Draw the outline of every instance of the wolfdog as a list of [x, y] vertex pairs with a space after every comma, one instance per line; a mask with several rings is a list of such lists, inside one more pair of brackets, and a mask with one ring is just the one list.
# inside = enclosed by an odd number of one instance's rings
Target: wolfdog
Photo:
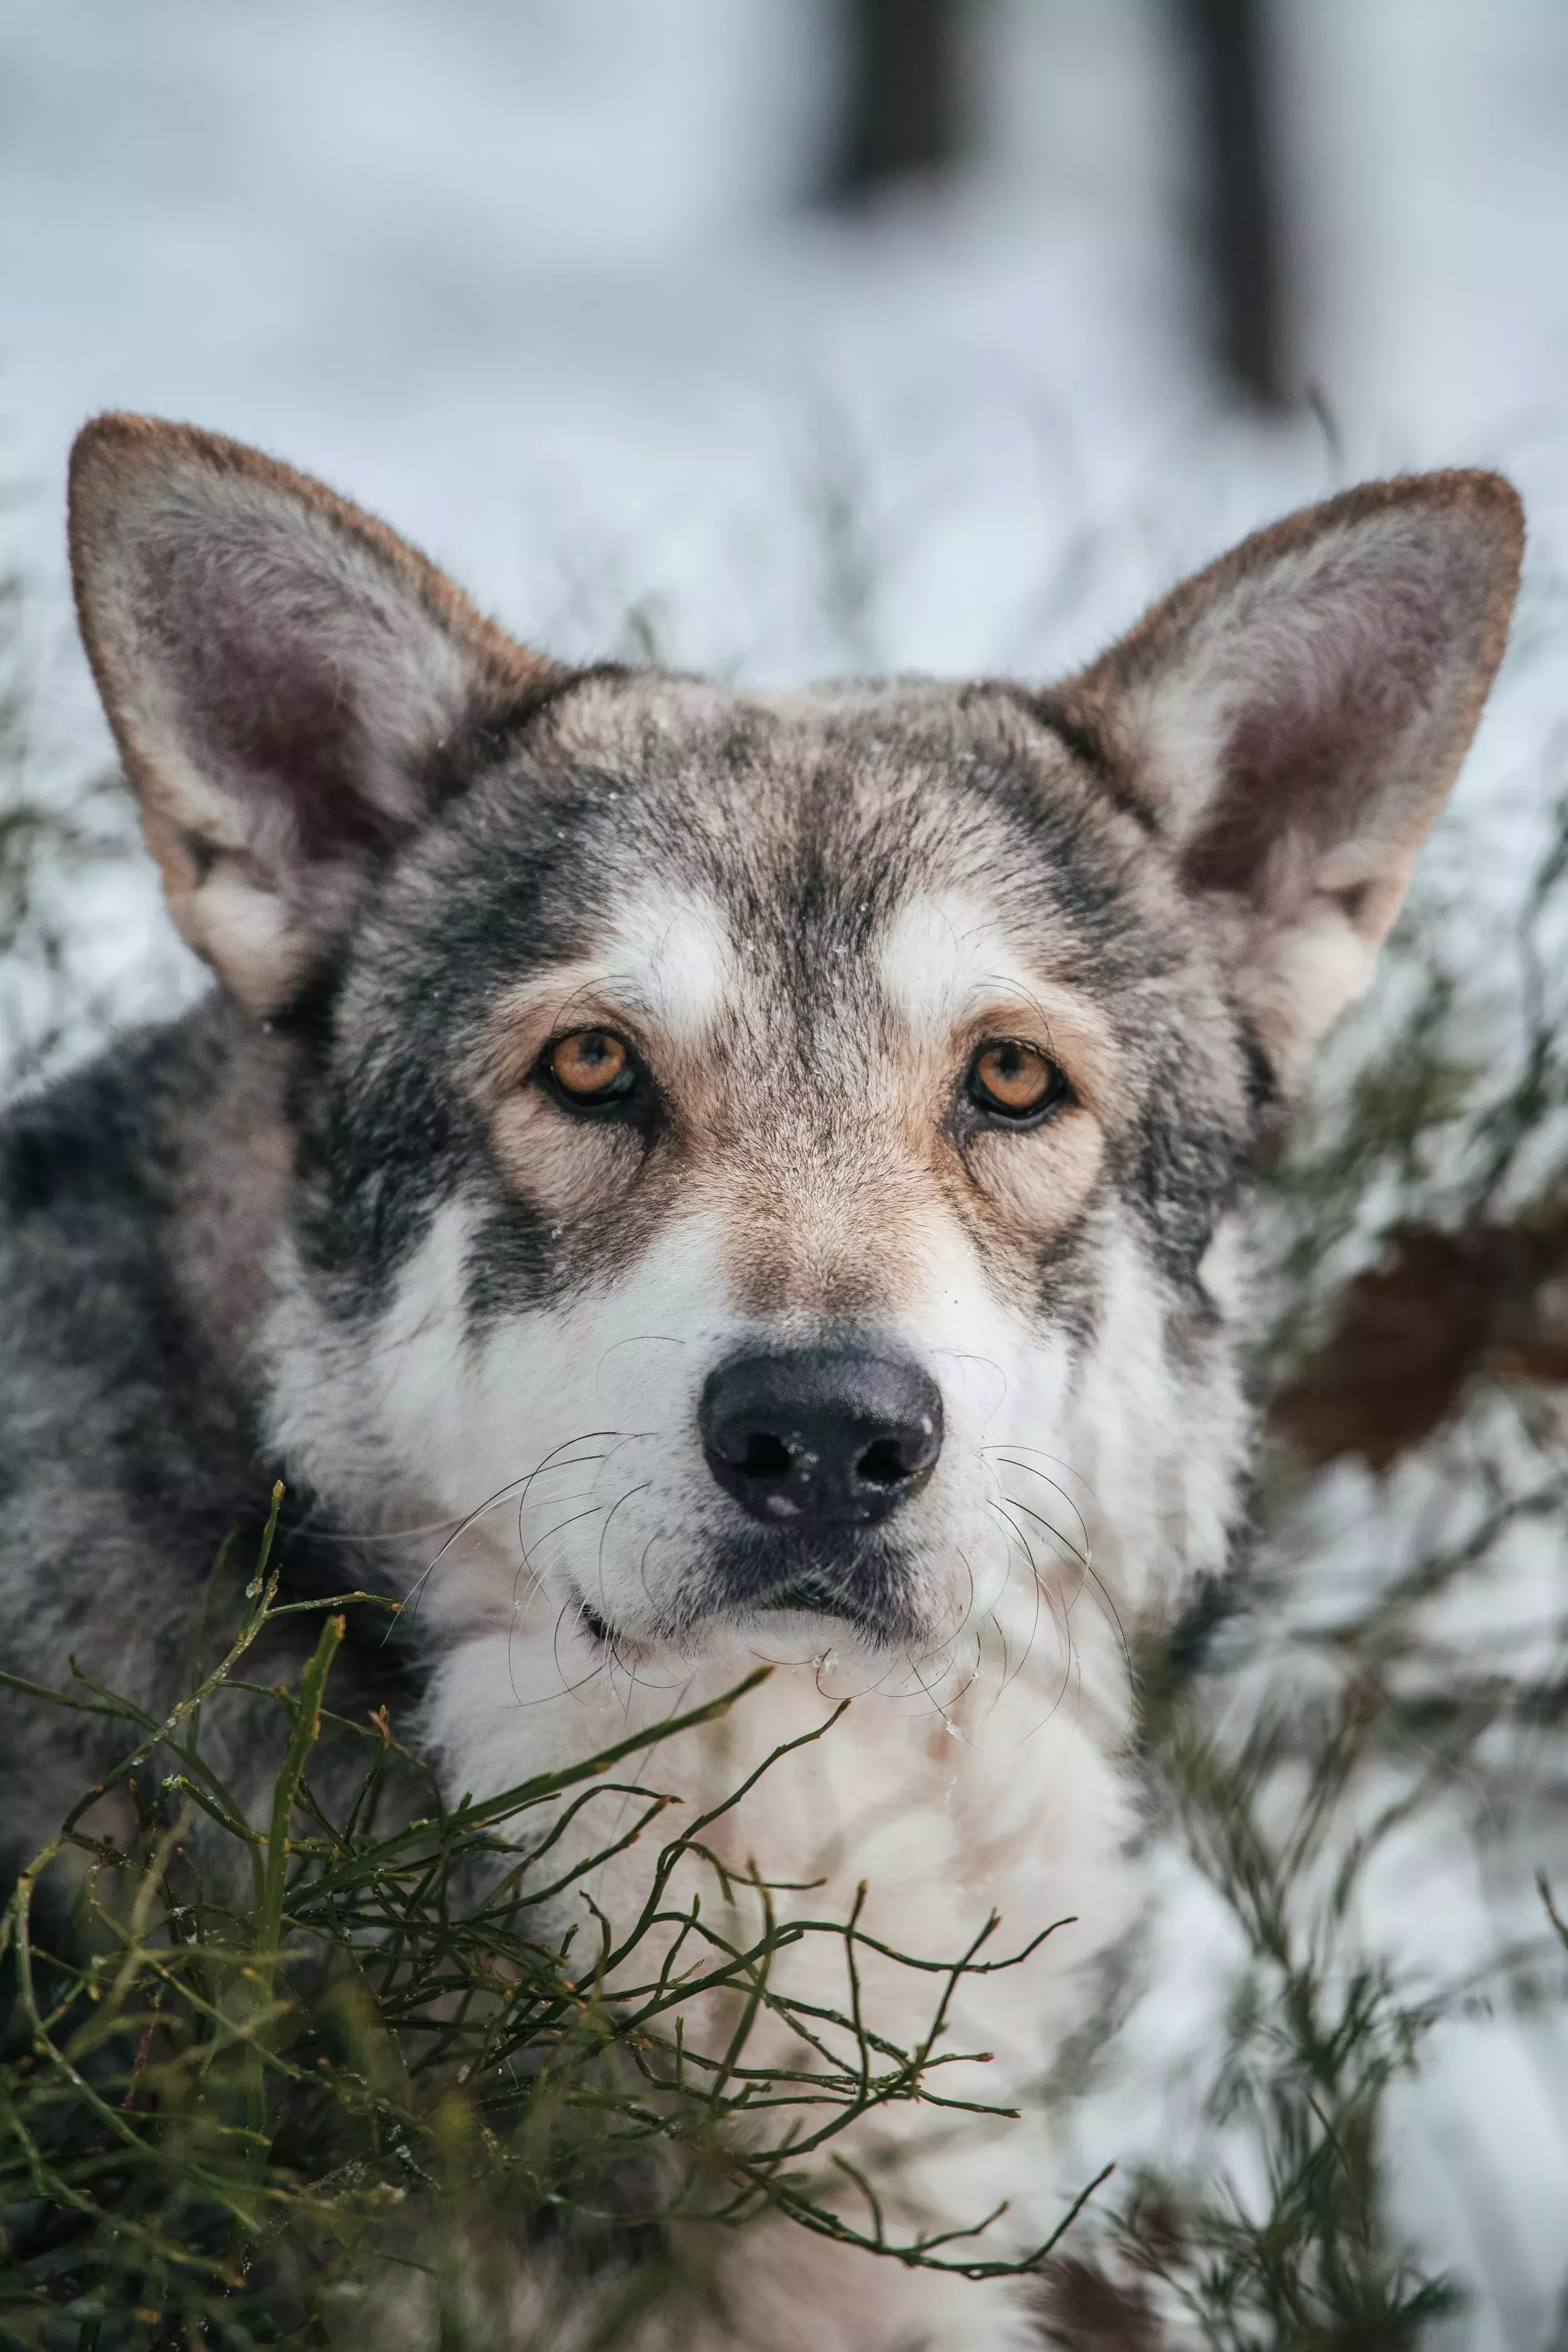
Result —
[[[1522, 543], [1519, 499], [1498, 476], [1462, 470], [1369, 484], [1266, 529], [1172, 593], [1084, 671], [1055, 688], [898, 678], [760, 694], [616, 664], [574, 668], [521, 648], [384, 526], [271, 458], [185, 425], [108, 415], [77, 440], [69, 534], [83, 640], [177, 927], [219, 982], [184, 1018], [128, 1040], [7, 1116], [0, 1640], [20, 1672], [62, 1683], [70, 1654], [152, 1707], [167, 1702], [212, 1549], [278, 1475], [306, 1505], [287, 1563], [309, 1588], [312, 1529], [374, 1535], [352, 1575], [401, 1591], [423, 1742], [454, 1793], [496, 1791], [727, 1688], [759, 1658], [773, 1676], [718, 1725], [666, 1742], [656, 1779], [699, 1811], [848, 1698], [834, 1727], [766, 1772], [723, 1833], [817, 1917], [863, 1898], [865, 2005], [884, 2033], [919, 2038], [932, 1981], [889, 1955], [949, 1958], [994, 1908], [1015, 1944], [1069, 1917], [1019, 1969], [960, 1982], [948, 2022], [949, 2094], [1022, 2110], [1016, 2123], [894, 2108], [866, 2116], [854, 2163], [910, 2227], [956, 2226], [1003, 2205], [1002, 2248], [1038, 2241], [1060, 2209], [1047, 2076], [1138, 1909], [1131, 1631], [1170, 1625], [1205, 1580], [1226, 1577], [1247, 1507], [1245, 1190], [1318, 1042], [1364, 985], [1504, 649]], [[1016, 2286], [912, 2269], [774, 2221], [742, 2233], [694, 2341], [761, 2352], [999, 2352], [1041, 2340]], [[16, 1700], [5, 1723], [4, 1830], [10, 1843], [79, 1790], [83, 1761]], [[637, 1845], [600, 1873], [605, 1908], [640, 1899]]]

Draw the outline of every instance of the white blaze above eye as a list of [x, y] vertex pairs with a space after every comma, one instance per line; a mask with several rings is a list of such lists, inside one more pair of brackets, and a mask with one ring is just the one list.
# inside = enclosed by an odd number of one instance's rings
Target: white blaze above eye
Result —
[[981, 1002], [1012, 996], [1028, 999], [1038, 983], [1019, 961], [1016, 949], [979, 902], [963, 893], [952, 891], [921, 897], [900, 908], [889, 925], [879, 953], [880, 976], [889, 996], [916, 1027], [946, 1030]]
[[709, 1027], [737, 981], [738, 960], [723, 913], [715, 902], [696, 893], [652, 892], [626, 907], [605, 949], [605, 979], [677, 1040], [700, 1037]]

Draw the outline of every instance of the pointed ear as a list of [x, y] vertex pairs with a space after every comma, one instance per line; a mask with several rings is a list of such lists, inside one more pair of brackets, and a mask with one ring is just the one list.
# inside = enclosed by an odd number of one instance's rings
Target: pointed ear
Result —
[[179, 929], [242, 1001], [263, 1014], [281, 1006], [347, 919], [370, 876], [431, 813], [441, 794], [439, 754], [470, 730], [498, 723], [542, 696], [562, 674], [511, 642], [410, 546], [324, 488], [245, 447], [184, 425], [107, 415], [79, 435], [70, 464], [70, 548], [82, 637]]
[[1284, 1086], [1297, 1080], [1308, 1052], [1363, 987], [1405, 893], [1415, 853], [1454, 781], [1504, 647], [1522, 552], [1522, 509], [1510, 484], [1489, 472], [1448, 472], [1365, 486], [1266, 530], [1176, 590], [1079, 677], [1046, 700], [1052, 716], [1101, 766], [1109, 785], [1175, 849], [1187, 887], [1217, 923], [1237, 992]]

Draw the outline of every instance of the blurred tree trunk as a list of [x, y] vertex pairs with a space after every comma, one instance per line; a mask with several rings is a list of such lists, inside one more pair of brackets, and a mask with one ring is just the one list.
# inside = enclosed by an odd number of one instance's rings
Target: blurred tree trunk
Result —
[[1292, 404], [1294, 388], [1289, 381], [1288, 308], [1281, 243], [1278, 146], [1269, 72], [1266, 0], [1177, 0], [1192, 56], [1199, 117], [1197, 146], [1205, 260], [1212, 289], [1217, 360], [1229, 383], [1260, 407], [1278, 411]]
[[950, 166], [962, 147], [958, 31], [963, 0], [839, 0], [847, 55], [844, 104], [837, 151], [829, 161], [825, 193], [830, 201], [854, 204], [903, 177], [939, 174]]
[[[1290, 380], [1289, 310], [1280, 234], [1280, 202], [1267, 20], [1270, 0], [1176, 0], [1177, 16], [1189, 50], [1194, 91], [1203, 248], [1210, 285], [1216, 361], [1226, 380], [1253, 404], [1271, 411], [1292, 405], [1297, 389]], [[841, 128], [824, 178], [828, 202], [855, 205], [900, 178], [942, 174], [962, 153], [966, 133], [960, 48], [967, 0], [837, 0], [846, 53]]]

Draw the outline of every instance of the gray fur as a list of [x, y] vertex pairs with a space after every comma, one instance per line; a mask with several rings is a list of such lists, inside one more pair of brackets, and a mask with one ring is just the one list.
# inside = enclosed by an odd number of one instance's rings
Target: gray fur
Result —
[[[283, 1104], [287, 1055], [216, 995], [174, 1025], [132, 1034], [43, 1095], [12, 1106], [0, 1129], [0, 1655], [13, 1671], [56, 1688], [72, 1688], [72, 1666], [162, 1714], [186, 1687], [194, 1629], [221, 1545], [230, 1538], [230, 1572], [211, 1596], [210, 1664], [220, 1629], [232, 1630], [267, 1517], [273, 1468], [258, 1445], [251, 1348], [265, 1294], [261, 1269], [289, 1176]], [[123, 1728], [7, 1695], [0, 1701], [1, 1860], [24, 1861], [127, 1742]], [[227, 1701], [208, 1724], [216, 1759], [254, 1802], [276, 1763], [276, 1713]], [[297, 1593], [364, 1590], [376, 1571], [346, 1547], [313, 1553], [299, 1528], [309, 1497], [291, 1496], [284, 1544]], [[401, 1653], [369, 1619], [357, 1621], [339, 1696], [356, 1708], [405, 1696]], [[263, 1678], [289, 1674], [312, 1633], [263, 1650]]]

